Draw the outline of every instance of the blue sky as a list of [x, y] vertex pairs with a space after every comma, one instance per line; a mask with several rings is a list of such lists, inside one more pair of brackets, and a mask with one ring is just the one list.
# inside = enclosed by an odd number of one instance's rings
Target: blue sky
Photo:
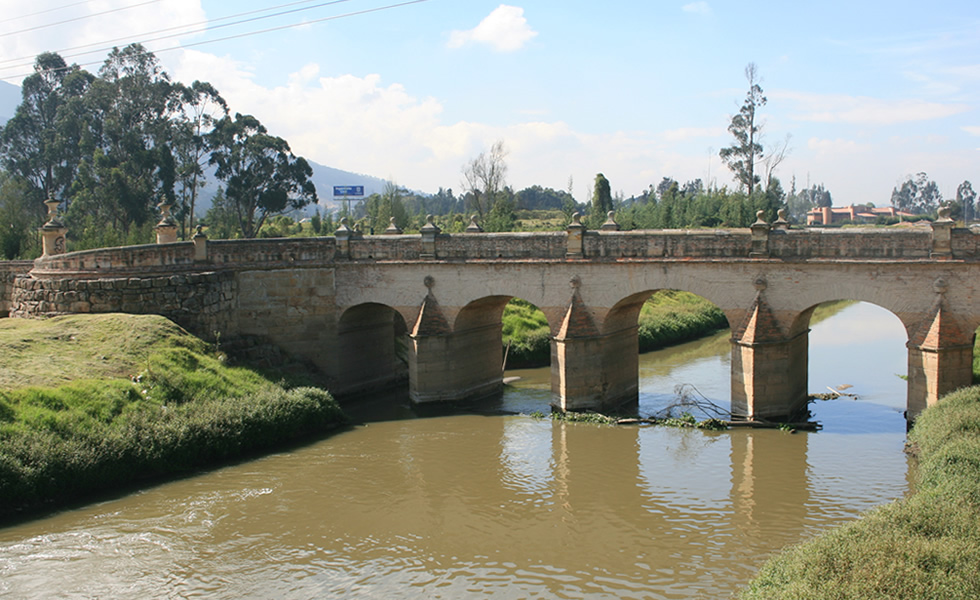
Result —
[[[887, 206], [892, 189], [911, 174], [925, 170], [948, 198], [967, 178], [980, 188], [980, 5], [974, 1], [789, 3], [772, 1], [586, 2], [578, 0], [517, 2], [430, 0], [388, 9], [398, 0], [348, 0], [265, 20], [148, 43], [174, 78], [188, 83], [196, 79], [212, 81], [237, 112], [255, 114], [273, 133], [288, 139], [295, 152], [329, 166], [387, 178], [414, 189], [433, 192], [440, 186], [460, 190], [462, 165], [500, 138], [508, 149], [508, 183], [517, 189], [536, 184], [573, 191], [579, 201], [587, 201], [596, 172], [604, 172], [616, 193], [637, 194], [666, 175], [682, 181], [699, 178], [734, 187], [731, 173], [721, 164], [717, 151], [732, 142], [725, 128], [746, 94], [745, 65], [755, 62], [769, 103], [762, 110], [767, 148], [788, 142], [789, 154], [775, 171], [785, 186], [824, 183], [838, 205], [869, 202]], [[155, 38], [149, 32], [201, 22], [219, 25], [222, 17], [284, 4], [286, 0], [101, 0], [79, 3], [68, 0], [0, 0], [0, 76], [16, 84], [26, 71], [20, 58], [90, 43], [99, 47]], [[218, 38], [299, 23], [298, 27], [211, 43]], [[96, 68], [106, 52], [69, 59]], [[24, 31], [57, 21], [130, 7], [56, 26]], [[293, 3], [287, 10], [325, 4], [321, 1]]]

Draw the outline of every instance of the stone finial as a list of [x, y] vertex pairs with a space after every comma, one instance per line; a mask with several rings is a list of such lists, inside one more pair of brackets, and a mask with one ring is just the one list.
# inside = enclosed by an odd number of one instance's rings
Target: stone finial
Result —
[[765, 211], [759, 210], [756, 214], [757, 220], [750, 226], [751, 234], [751, 243], [750, 258], [769, 258], [769, 239], [770, 225], [764, 220]]
[[157, 244], [173, 243], [177, 241], [177, 223], [172, 214], [172, 205], [166, 198], [157, 205], [162, 217], [155, 227]]
[[58, 209], [61, 202], [52, 198], [49, 198], [43, 202], [46, 205], [48, 212], [47, 216], [48, 220], [45, 224], [45, 226], [50, 225], [56, 227], [62, 227], [64, 226], [58, 215]]
[[435, 224], [433, 215], [430, 214], [426, 216], [426, 222], [420, 230], [421, 238], [421, 248], [420, 257], [424, 259], [436, 259], [436, 241], [437, 237], [441, 231], [439, 227]]
[[335, 237], [342, 238], [349, 238], [353, 232], [349, 225], [348, 217], [342, 217], [338, 226], [335, 232]]
[[760, 275], [754, 280], [753, 284], [756, 290], [760, 292], [764, 291], [767, 287], [767, 281], [764, 276]]
[[465, 231], [468, 233], [480, 233], [484, 231], [478, 222], [478, 215], [474, 213], [471, 217], [470, 222]]
[[437, 234], [441, 232], [441, 230], [434, 222], [434, 217], [431, 213], [426, 216], [426, 222], [420, 230], [423, 234], [428, 233]]
[[58, 209], [60, 201], [50, 198], [44, 202], [48, 210], [48, 221], [38, 229], [42, 236], [42, 252], [44, 256], [62, 254], [66, 252], [66, 237], [67, 229], [58, 216]]
[[581, 214], [575, 211], [571, 217], [571, 222], [567, 227], [567, 237], [566, 258], [582, 258], [584, 255], [584, 237], [585, 227], [581, 222]]
[[579, 289], [582, 283], [581, 279], [579, 275], [575, 275], [570, 278], [569, 285], [574, 289]]
[[772, 225], [773, 230], [788, 230], [790, 226], [785, 208], [780, 208], [777, 212], [777, 219]]
[[431, 291], [435, 284], [435, 278], [430, 275], [426, 275], [423, 280], [423, 283], [426, 288]]
[[615, 212], [611, 210], [607, 212], [607, 218], [605, 222], [600, 226], [600, 229], [606, 231], [618, 231], [620, 228], [619, 224], [615, 222], [614, 215], [615, 217]]
[[207, 260], [207, 238], [203, 231], [203, 227], [200, 225], [196, 225], [196, 232], [192, 239], [195, 249], [195, 262], [203, 262]]
[[950, 210], [948, 206], [944, 206], [939, 209], [938, 214], [939, 218], [931, 224], [932, 238], [930, 257], [934, 259], [945, 260], [953, 257], [952, 248], [952, 231], [955, 225], [954, 221], [950, 216]]
[[389, 235], [395, 235], [403, 233], [402, 229], [397, 226], [396, 221], [394, 216], [392, 216], [389, 221], [389, 225], [384, 232], [384, 234]]
[[946, 293], [948, 289], [948, 283], [944, 278], [940, 277], [935, 280], [933, 285], [935, 293], [942, 295]]

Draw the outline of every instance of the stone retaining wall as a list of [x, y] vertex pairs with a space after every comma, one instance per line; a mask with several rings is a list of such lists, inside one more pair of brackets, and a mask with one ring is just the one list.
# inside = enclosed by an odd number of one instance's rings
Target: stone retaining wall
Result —
[[232, 272], [210, 272], [195, 274], [181, 274], [166, 276], [93, 279], [39, 279], [23, 276], [14, 280], [10, 316], [29, 318], [54, 316], [66, 314], [118, 312], [136, 314], [158, 314], [166, 317], [192, 332], [207, 339], [213, 338], [215, 332], [234, 331], [234, 314], [232, 310], [237, 296], [237, 281]]
[[14, 288], [14, 282], [16, 277], [27, 274], [33, 266], [33, 261], [0, 261], [0, 318], [7, 317], [10, 310], [10, 306]]

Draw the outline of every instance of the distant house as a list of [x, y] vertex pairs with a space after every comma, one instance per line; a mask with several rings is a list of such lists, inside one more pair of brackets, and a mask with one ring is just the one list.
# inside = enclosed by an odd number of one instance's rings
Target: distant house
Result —
[[806, 216], [806, 225], [831, 225], [844, 222], [865, 223], [873, 223], [881, 216], [903, 219], [916, 216], [911, 213], [899, 210], [894, 207], [882, 207], [882, 208], [852, 205], [847, 207], [820, 207], [810, 210]]

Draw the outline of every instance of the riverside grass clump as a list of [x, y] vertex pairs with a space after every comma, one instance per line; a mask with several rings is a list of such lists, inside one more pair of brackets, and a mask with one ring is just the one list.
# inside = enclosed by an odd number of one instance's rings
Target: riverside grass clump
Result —
[[[5, 320], [0, 335], [0, 347], [21, 346], [21, 355], [0, 365], [0, 380], [7, 382], [0, 390], [0, 517], [76, 500], [81, 496], [150, 479], [176, 475], [326, 430], [343, 421], [343, 414], [331, 396], [323, 390], [306, 387], [289, 388], [252, 370], [228, 365], [203, 342], [161, 317], [144, 315], [100, 315], [91, 317], [61, 317], [44, 321]], [[118, 373], [97, 379], [78, 378], [80, 369], [63, 363], [65, 356], [92, 355], [109, 371]], [[47, 374], [35, 374], [29, 387], [14, 387], [9, 382], [25, 364], [48, 364]], [[102, 360], [113, 346], [126, 345], [139, 349], [143, 356], [116, 361]], [[39, 338], [38, 351], [53, 352], [44, 360], [33, 353], [23, 338]], [[112, 331], [128, 331], [142, 343], [111, 336]], [[24, 325], [22, 335], [17, 334], [19, 323]]]
[[[674, 290], [662, 290], [653, 294], [642, 307], [638, 321], [639, 351], [645, 352], [701, 337], [728, 326], [723, 312], [709, 301], [692, 293]], [[537, 367], [547, 365], [550, 360], [550, 330], [544, 314], [532, 304], [520, 299], [514, 299], [506, 307], [503, 316], [503, 342], [507, 350], [507, 366], [511, 368]]]
[[928, 600], [974, 600], [980, 597], [980, 413], [980, 387], [975, 386], [951, 393], [921, 414], [909, 436], [910, 449], [918, 456], [917, 478], [913, 495], [874, 510], [855, 521], [781, 553], [769, 561], [739, 597], [743, 600], [805, 599], [810, 600], [905, 599]]

